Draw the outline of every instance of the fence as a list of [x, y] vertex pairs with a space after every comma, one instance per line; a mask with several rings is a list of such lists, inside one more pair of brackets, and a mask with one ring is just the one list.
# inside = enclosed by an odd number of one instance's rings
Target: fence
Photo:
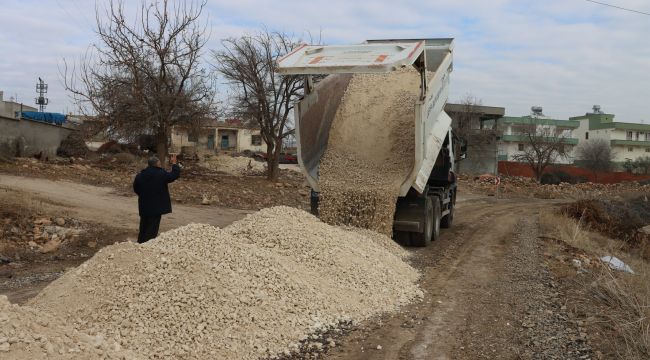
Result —
[[[596, 174], [586, 168], [582, 168], [571, 165], [550, 165], [545, 169], [545, 173], [560, 172], [566, 173], [573, 177], [579, 177], [587, 179], [587, 181], [610, 184], [626, 181], [637, 181], [650, 179], [650, 175], [638, 175], [625, 172], [599, 172]], [[512, 176], [534, 177], [534, 173], [528, 165], [523, 163], [508, 161], [499, 161], [498, 168], [500, 174]]]

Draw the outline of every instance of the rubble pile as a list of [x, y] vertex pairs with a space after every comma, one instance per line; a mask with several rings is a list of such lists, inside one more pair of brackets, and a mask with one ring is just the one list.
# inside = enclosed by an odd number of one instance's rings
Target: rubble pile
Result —
[[89, 150], [84, 140], [80, 131], [72, 131], [60, 144], [57, 150], [57, 155], [65, 157], [84, 157], [88, 154]]
[[198, 164], [208, 169], [234, 176], [257, 175], [263, 175], [266, 171], [266, 167], [264, 163], [256, 161], [255, 159], [249, 157], [237, 156], [219, 155], [207, 159]]
[[264, 209], [221, 230], [208, 225], [192, 224], [162, 234], [145, 245], [126, 243], [106, 247], [81, 266], [69, 271], [42, 291], [29, 305], [63, 318], [78, 331], [93, 335], [101, 333], [144, 358], [179, 358], [254, 359], [278, 355], [290, 356], [303, 349], [307, 341], [311, 349], [326, 345], [308, 335], [336, 329], [338, 325], [362, 320], [384, 312], [392, 311], [423, 296], [417, 285], [418, 272], [402, 260], [408, 254], [397, 245], [372, 232], [356, 232], [325, 224], [306, 212], [286, 207]]
[[[612, 184], [604, 184], [587, 182], [575, 184], [563, 183], [555, 185], [537, 183], [534, 178], [500, 175], [499, 196], [512, 197], [532, 197], [548, 199], [559, 199], [563, 198], [570, 199], [597, 198], [605, 197], [622, 196], [627, 194], [650, 193], [650, 184], [642, 184], [638, 182], [624, 182]], [[474, 177], [462, 176], [458, 177], [460, 185], [472, 192], [491, 195], [495, 194], [496, 188], [494, 175], [489, 174]]]
[[332, 124], [327, 149], [321, 161], [319, 171], [319, 183], [321, 194], [319, 213], [323, 220], [332, 224], [365, 228], [388, 235], [392, 234], [392, 225], [396, 201], [399, 194], [400, 186], [413, 167], [415, 127], [415, 104], [420, 93], [419, 84], [421, 80], [418, 72], [411, 67], [383, 74], [354, 74], [344, 94]]

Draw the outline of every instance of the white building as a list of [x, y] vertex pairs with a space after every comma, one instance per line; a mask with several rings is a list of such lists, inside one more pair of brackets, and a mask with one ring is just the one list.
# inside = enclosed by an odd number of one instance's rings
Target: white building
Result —
[[542, 115], [542, 107], [533, 107], [533, 114], [526, 116], [516, 117], [506, 116], [497, 120], [498, 127], [503, 133], [498, 145], [498, 159], [501, 161], [516, 161], [516, 155], [523, 154], [530, 142], [527, 133], [531, 131], [531, 126], [535, 126], [536, 135], [551, 136], [561, 136], [566, 157], [558, 157], [555, 162], [562, 164], [569, 164], [573, 163], [575, 150], [578, 140], [573, 132], [579, 127], [580, 123], [577, 121], [553, 119]]
[[198, 133], [194, 133], [185, 128], [179, 127], [172, 128], [171, 143], [171, 148], [173, 152], [180, 152], [184, 149], [194, 149], [198, 152], [203, 153], [215, 153], [220, 151], [237, 152], [237, 153], [246, 151], [257, 152], [266, 151], [266, 146], [263, 140], [259, 129], [251, 128], [243, 125], [241, 121], [235, 120], [229, 120], [225, 121], [213, 121], [205, 125]]
[[622, 122], [614, 122], [615, 114], [607, 114], [601, 111], [599, 105], [594, 105], [593, 112], [587, 113], [583, 116], [571, 117], [570, 120], [579, 122], [579, 126], [575, 132], [580, 142], [586, 142], [596, 139], [602, 139], [607, 141], [611, 146], [615, 156], [614, 161], [620, 164], [624, 163], [628, 159], [632, 161], [644, 156], [650, 156], [650, 125], [645, 124]]

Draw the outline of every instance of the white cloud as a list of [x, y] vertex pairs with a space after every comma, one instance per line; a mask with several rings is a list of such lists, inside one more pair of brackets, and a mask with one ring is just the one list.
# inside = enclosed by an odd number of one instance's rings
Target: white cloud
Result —
[[[650, 72], [650, 49], [646, 36], [650, 31], [650, 17], [599, 6], [582, 0], [517, 1], [511, 0], [482, 1], [478, 0], [405, 1], [325, 0], [299, 1], [209, 0], [207, 15], [212, 26], [210, 48], [219, 47], [219, 39], [257, 30], [263, 23], [269, 28], [297, 34], [322, 34], [325, 43], [349, 43], [371, 38], [429, 37], [456, 37], [455, 70], [452, 79], [452, 101], [470, 92], [488, 105], [505, 106], [508, 113], [514, 115], [527, 114], [531, 105], [543, 105], [547, 114], [562, 118], [585, 113], [595, 102], [622, 121], [650, 120], [644, 103], [649, 94]], [[33, 102], [35, 81], [40, 75], [50, 83], [51, 111], [73, 110], [59, 82], [57, 66], [63, 58], [76, 59], [94, 39], [93, 29], [95, 5], [85, 0], [21, 1], [4, 1], [0, 22], [0, 87], [8, 96], [17, 93], [20, 101]], [[650, 5], [644, 0], [619, 0], [618, 5], [650, 12]]]

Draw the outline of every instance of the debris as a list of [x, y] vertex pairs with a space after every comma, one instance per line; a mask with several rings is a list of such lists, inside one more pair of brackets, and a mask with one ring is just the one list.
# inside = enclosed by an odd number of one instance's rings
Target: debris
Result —
[[266, 172], [266, 167], [264, 163], [256, 161], [248, 157], [238, 156], [218, 155], [199, 163], [200, 166], [223, 173], [236, 176], [253, 175], [260, 175]]
[[612, 256], [604, 256], [600, 258], [600, 260], [608, 264], [610, 268], [614, 270], [621, 271], [629, 273], [634, 274], [634, 271], [626, 264], [622, 261], [616, 257]]

